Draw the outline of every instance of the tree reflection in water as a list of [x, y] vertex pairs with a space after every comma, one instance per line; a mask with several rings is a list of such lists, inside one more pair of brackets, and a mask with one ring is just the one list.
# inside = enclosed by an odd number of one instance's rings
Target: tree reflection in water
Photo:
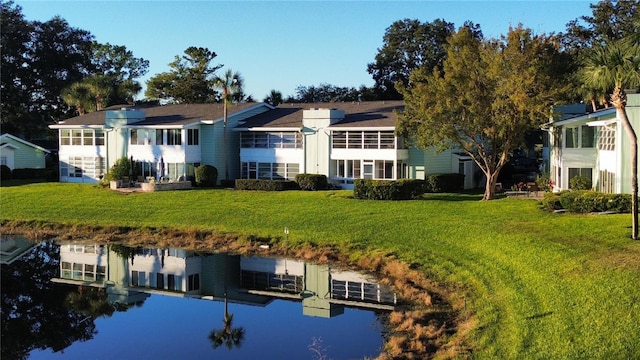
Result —
[[245, 331], [243, 327], [233, 328], [233, 314], [228, 312], [228, 306], [227, 295], [225, 292], [225, 309], [223, 321], [223, 327], [220, 329], [211, 331], [209, 338], [212, 343], [213, 348], [216, 349], [223, 344], [230, 350], [235, 347], [240, 347], [244, 337]]
[[111, 315], [116, 309], [108, 303], [106, 293], [101, 289], [88, 289], [71, 285], [54, 284], [49, 280], [58, 276], [60, 259], [59, 246], [51, 242], [43, 242], [37, 245], [21, 258], [10, 265], [2, 265], [1, 272], [0, 335], [2, 343], [0, 357], [4, 359], [26, 359], [31, 351], [37, 349], [50, 349], [54, 352], [60, 352], [77, 341], [86, 341], [92, 339], [97, 332], [94, 321], [98, 317]]

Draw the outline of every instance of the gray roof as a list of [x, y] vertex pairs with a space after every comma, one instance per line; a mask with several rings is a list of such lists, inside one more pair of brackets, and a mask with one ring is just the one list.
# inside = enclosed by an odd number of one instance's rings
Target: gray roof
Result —
[[[214, 104], [177, 104], [146, 106], [124, 105], [113, 106], [103, 110], [71, 118], [59, 123], [61, 125], [68, 125], [72, 126], [83, 125], [104, 125], [105, 121], [105, 110], [111, 110], [129, 109], [145, 111], [145, 120], [135, 123], [135, 125], [183, 125], [203, 120], [214, 120], [223, 118], [223, 104], [219, 103]], [[232, 104], [228, 105], [228, 116], [257, 105], [260, 103], [244, 103], [240, 104]]]
[[334, 127], [395, 127], [397, 117], [394, 111], [400, 111], [404, 110], [404, 101], [376, 101], [374, 102], [342, 102], [320, 103], [303, 103], [281, 104], [275, 109], [252, 117], [245, 120], [238, 128], [254, 128], [258, 127], [279, 128], [298, 128], [302, 126], [303, 110], [317, 108], [345, 110], [345, 119], [331, 126]]
[[[396, 115], [393, 111], [402, 111], [404, 107], [404, 101], [376, 101], [374, 102], [347, 102], [282, 104], [274, 109], [247, 119], [237, 127], [242, 128], [268, 127], [281, 128], [299, 128], [302, 124], [303, 110], [317, 108], [345, 110], [345, 118], [331, 127], [394, 127], [396, 123]], [[104, 125], [106, 110], [132, 109], [144, 111], [145, 119], [132, 125], [138, 126], [143, 125], [184, 125], [204, 120], [214, 120], [223, 118], [223, 104], [178, 104], [147, 106], [141, 106], [125, 105], [113, 106], [103, 110], [68, 119], [58, 125], [79, 126]], [[259, 103], [230, 104], [228, 110], [230, 115], [258, 105]]]

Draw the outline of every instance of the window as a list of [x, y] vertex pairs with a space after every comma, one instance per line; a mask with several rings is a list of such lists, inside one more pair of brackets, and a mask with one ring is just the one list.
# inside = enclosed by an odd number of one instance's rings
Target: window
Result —
[[394, 162], [391, 160], [376, 160], [375, 162], [376, 174], [376, 178], [381, 179], [393, 179], [394, 172], [393, 171], [393, 166]]
[[255, 147], [258, 148], [267, 148], [268, 146], [268, 134], [266, 133], [256, 133], [254, 134], [255, 138]]
[[615, 125], [611, 126], [604, 126], [599, 128], [598, 145], [599, 150], [611, 151], [615, 150], [615, 136], [616, 132], [615, 129]]
[[158, 145], [164, 145], [164, 135], [166, 132], [166, 130], [161, 129], [157, 129], [156, 131], [156, 135], [155, 144]]
[[578, 128], [576, 127], [567, 127], [565, 130], [566, 138], [565, 142], [566, 144], [566, 148], [574, 148], [578, 147]]
[[362, 132], [347, 132], [347, 145], [349, 149], [361, 149], [362, 147]]
[[199, 145], [199, 129], [188, 129], [187, 132], [188, 139], [187, 140], [187, 145]]
[[190, 291], [200, 290], [200, 285], [199, 274], [188, 275], [188, 286], [187, 290]]
[[587, 125], [583, 125], [582, 127], [581, 125], [581, 147], [584, 148], [593, 148], [595, 145], [595, 139], [596, 131], [595, 127], [592, 127]]
[[71, 144], [74, 145], [82, 145], [82, 130], [72, 130], [71, 133], [72, 138], [71, 139]]
[[66, 279], [70, 279], [72, 278], [72, 274], [71, 270], [72, 266], [70, 262], [62, 262], [61, 265], [62, 272], [61, 273], [61, 277]]
[[240, 134], [241, 142], [241, 147], [244, 148], [253, 148], [254, 146], [254, 133], [248, 132], [243, 132]]
[[160, 273], [157, 273], [156, 276], [156, 288], [160, 289], [164, 289], [164, 274]]
[[378, 149], [378, 132], [364, 132], [364, 148], [367, 149]]
[[395, 146], [395, 136], [393, 132], [381, 132], [380, 135], [380, 148], [383, 149], [393, 149]]
[[95, 145], [101, 146], [105, 145], [105, 135], [103, 130], [95, 130]]
[[171, 129], [167, 130], [167, 145], [181, 145], [181, 130], [179, 129]]
[[131, 145], [145, 145], [146, 137], [147, 137], [147, 133], [146, 129], [131, 129], [130, 132], [131, 135], [130, 142]]
[[569, 181], [569, 186], [570, 188], [571, 181], [574, 177], [579, 176], [585, 177], [589, 182], [589, 187], [592, 183], [592, 179], [593, 179], [592, 175], [593, 169], [591, 168], [570, 168], [568, 169]]
[[258, 179], [265, 179], [270, 180], [272, 175], [271, 170], [271, 163], [258, 163]]
[[60, 131], [60, 145], [71, 145], [71, 131], [69, 130], [64, 130], [64, 129]]
[[0, 165], [4, 165], [7, 166], [8, 160], [7, 156], [3, 155], [0, 158]]
[[587, 125], [583, 125], [578, 127], [567, 127], [565, 130], [565, 140], [566, 148], [594, 148], [596, 141], [596, 129]]
[[94, 145], [94, 137], [93, 130], [83, 130], [83, 145]]
[[342, 131], [334, 131], [332, 134], [333, 148], [336, 149], [345, 149], [346, 147], [346, 141], [347, 133]]

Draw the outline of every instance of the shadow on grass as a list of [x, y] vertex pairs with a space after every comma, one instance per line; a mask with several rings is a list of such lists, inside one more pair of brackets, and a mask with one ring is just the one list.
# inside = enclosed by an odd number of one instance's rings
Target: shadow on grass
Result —
[[483, 199], [483, 193], [475, 192], [450, 193], [428, 193], [424, 194], [421, 200], [428, 200], [449, 201], [453, 202], [464, 201], [478, 201]]
[[0, 183], [0, 187], [9, 187], [26, 185], [36, 183], [41, 183], [48, 182], [47, 180], [41, 179], [20, 179], [18, 180], [1, 180]]

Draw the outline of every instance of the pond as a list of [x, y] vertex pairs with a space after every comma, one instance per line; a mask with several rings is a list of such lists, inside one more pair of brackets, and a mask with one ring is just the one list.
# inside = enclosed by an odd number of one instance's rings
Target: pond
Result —
[[377, 356], [382, 349], [389, 312], [396, 305], [396, 297], [389, 289], [359, 273], [293, 259], [253, 257], [219, 253], [196, 253], [180, 249], [132, 248], [118, 245], [42, 242], [25, 251], [21, 257], [2, 262], [2, 359], [103, 359], [124, 358], [147, 359], [201, 358], [242, 359], [255, 358], [278, 359], [354, 359]]

